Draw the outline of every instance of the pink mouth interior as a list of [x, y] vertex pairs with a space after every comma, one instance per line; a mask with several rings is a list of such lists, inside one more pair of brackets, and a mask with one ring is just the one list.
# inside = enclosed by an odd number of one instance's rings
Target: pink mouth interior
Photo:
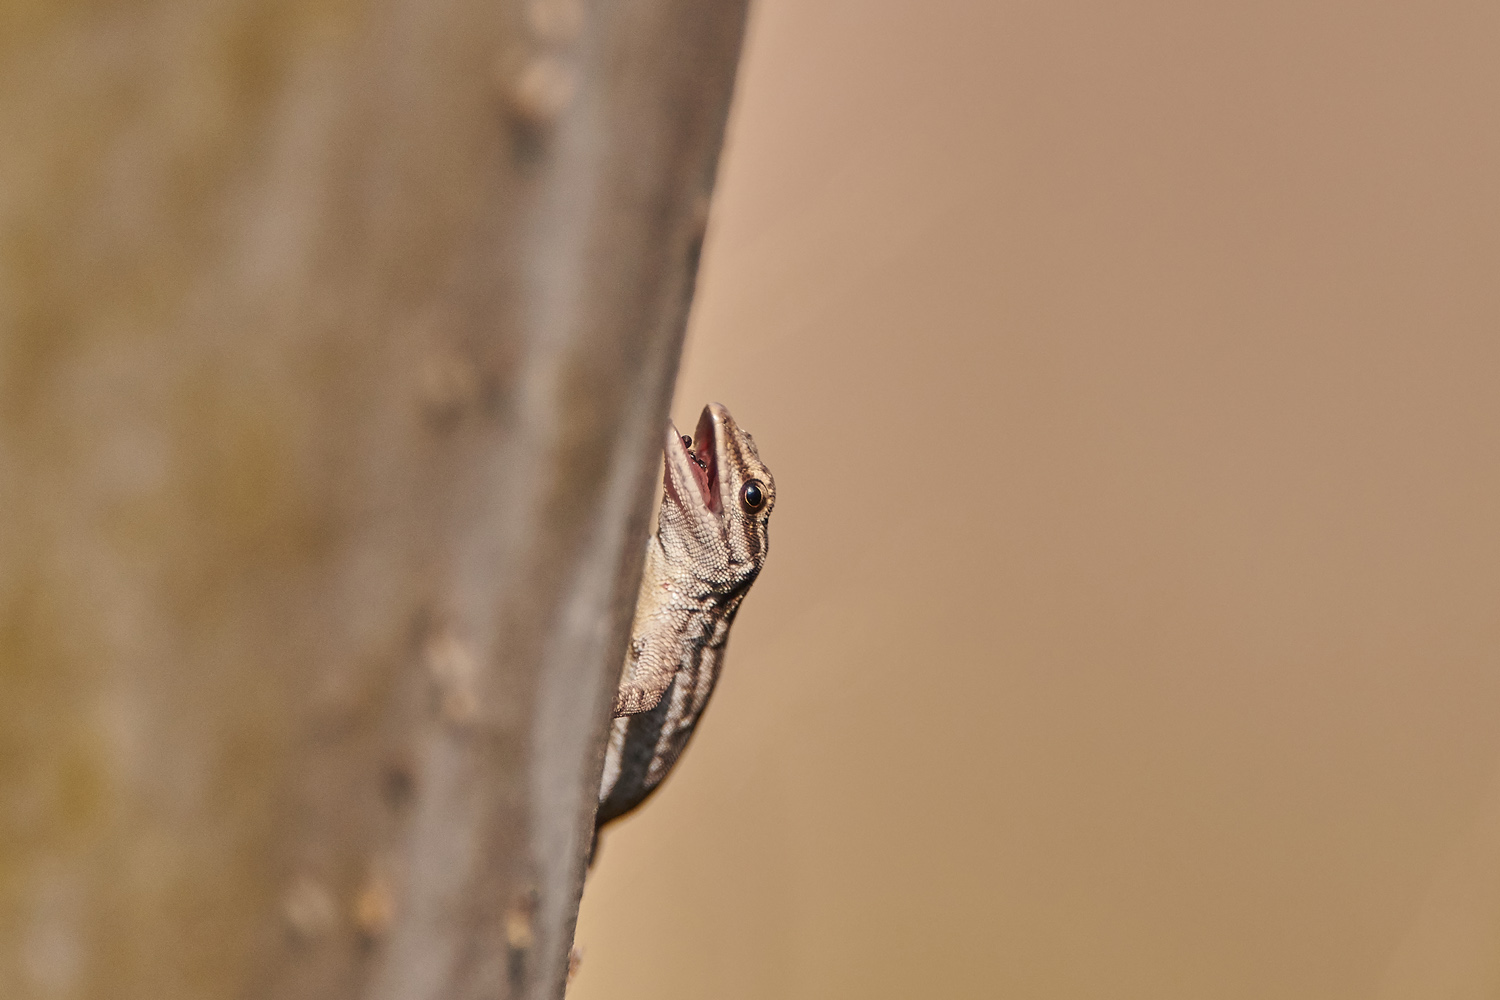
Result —
[[695, 439], [691, 442], [684, 437], [680, 439], [683, 448], [688, 457], [690, 470], [702, 496], [705, 506], [716, 515], [721, 509], [721, 503], [713, 421], [710, 413], [706, 407], [695, 430]]

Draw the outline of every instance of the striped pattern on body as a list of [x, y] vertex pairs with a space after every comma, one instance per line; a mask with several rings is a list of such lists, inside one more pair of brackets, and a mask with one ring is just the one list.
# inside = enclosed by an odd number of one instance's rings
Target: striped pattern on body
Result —
[[716, 685], [732, 620], [740, 600], [738, 596], [720, 613], [699, 612], [692, 616], [690, 628], [701, 637], [683, 642], [684, 655], [665, 694], [652, 710], [613, 719], [600, 790], [596, 825], [602, 825], [639, 805], [664, 780], [687, 744]]

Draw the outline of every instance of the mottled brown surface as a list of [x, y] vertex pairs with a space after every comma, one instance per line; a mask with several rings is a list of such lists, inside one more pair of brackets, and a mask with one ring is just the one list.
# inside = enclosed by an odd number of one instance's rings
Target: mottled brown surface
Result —
[[689, 419], [704, 398], [728, 404], [777, 473], [777, 522], [767, 567], [739, 617], [720, 688], [684, 760], [649, 806], [605, 836], [579, 928], [585, 956], [570, 1000], [986, 998], [1479, 1000], [1500, 994], [1500, 211], [1500, 17], [1494, 4], [762, 2], [753, 21], [675, 414]]
[[744, 5], [652, 0], [622, 10], [559, 0], [519, 3], [153, 1], [0, 5], [0, 753], [0, 995], [7, 998], [544, 997], [559, 994], [598, 782], [598, 754], [633, 603], [659, 442], [739, 43]]

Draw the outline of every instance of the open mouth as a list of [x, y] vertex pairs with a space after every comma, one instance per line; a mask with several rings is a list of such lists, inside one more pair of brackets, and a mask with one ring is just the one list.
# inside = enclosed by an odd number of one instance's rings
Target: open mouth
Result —
[[[721, 509], [720, 485], [716, 456], [715, 426], [710, 411], [706, 406], [699, 420], [693, 439], [683, 435], [678, 439], [687, 459], [687, 466], [700, 492], [704, 506], [717, 515]], [[666, 485], [671, 488], [670, 476]]]

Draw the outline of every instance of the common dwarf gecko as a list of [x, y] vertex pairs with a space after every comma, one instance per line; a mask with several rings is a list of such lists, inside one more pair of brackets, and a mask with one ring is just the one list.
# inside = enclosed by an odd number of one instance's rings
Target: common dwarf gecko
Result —
[[749, 434], [740, 429], [722, 404], [705, 406], [692, 439], [681, 435], [669, 423], [664, 449], [664, 491], [656, 533], [649, 541], [628, 650], [615, 700], [596, 817], [595, 836], [602, 825], [636, 808], [656, 789], [678, 760], [711, 696], [722, 665], [729, 630], [741, 602], [760, 571], [768, 550], [768, 521], [775, 502], [775, 485]]

